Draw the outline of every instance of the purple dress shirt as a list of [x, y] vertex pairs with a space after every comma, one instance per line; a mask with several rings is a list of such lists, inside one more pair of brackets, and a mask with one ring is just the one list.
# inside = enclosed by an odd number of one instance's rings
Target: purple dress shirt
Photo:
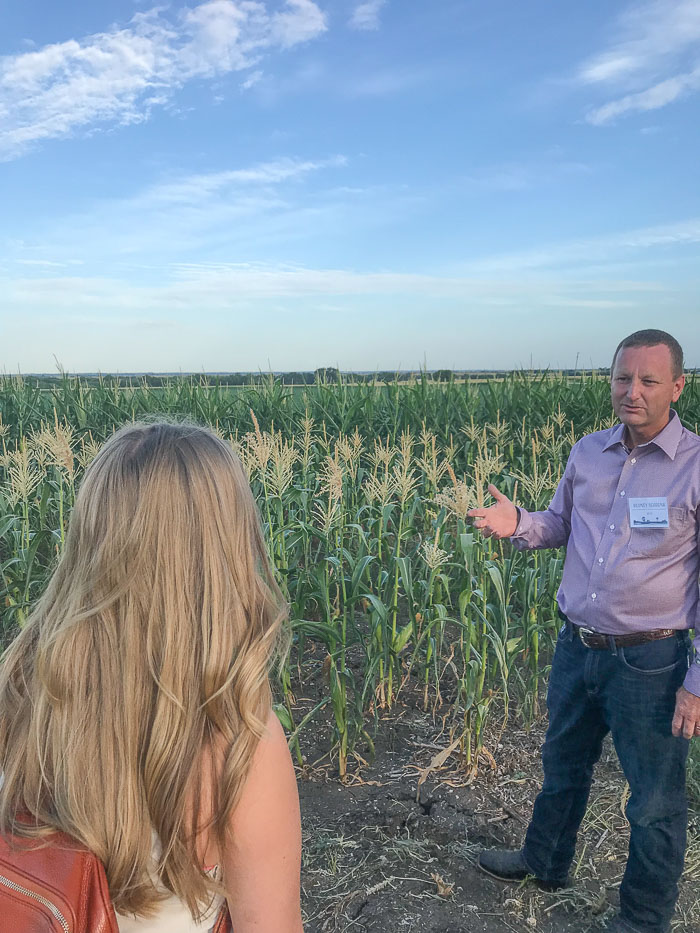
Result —
[[[519, 550], [567, 546], [562, 580], [557, 597], [560, 609], [573, 622], [605, 634], [619, 634], [656, 629], [696, 629], [696, 654], [684, 684], [688, 691], [700, 697], [700, 621], [699, 598], [700, 549], [700, 437], [683, 426], [674, 410], [666, 427], [654, 439], [629, 451], [624, 445], [624, 425], [583, 436], [572, 448], [565, 472], [546, 511], [529, 513], [523, 508], [512, 541]], [[629, 499], [666, 499], [669, 527], [631, 525]]]

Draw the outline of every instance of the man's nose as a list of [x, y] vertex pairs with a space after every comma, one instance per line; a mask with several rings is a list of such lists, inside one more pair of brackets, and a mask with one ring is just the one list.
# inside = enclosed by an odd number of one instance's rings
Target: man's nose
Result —
[[633, 399], [639, 397], [641, 388], [641, 382], [636, 379], [632, 379], [630, 382], [627, 393], [628, 398]]

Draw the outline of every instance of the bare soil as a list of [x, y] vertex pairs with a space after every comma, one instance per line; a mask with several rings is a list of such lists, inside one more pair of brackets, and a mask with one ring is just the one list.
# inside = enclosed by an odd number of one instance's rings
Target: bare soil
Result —
[[[376, 756], [371, 763], [352, 760], [345, 783], [337, 778], [337, 759], [314, 744], [314, 736], [329, 734], [330, 722], [324, 714], [300, 736], [306, 763], [298, 771], [304, 841], [302, 883], [306, 933], [353, 931], [357, 933], [504, 933], [508, 931], [596, 933], [615, 912], [629, 836], [624, 810], [628, 789], [609, 742], [597, 767], [590, 805], [581, 830], [571, 888], [553, 893], [542, 892], [534, 882], [506, 885], [481, 874], [474, 862], [482, 847], [519, 847], [541, 779], [540, 750], [546, 724], [544, 716], [528, 731], [511, 719], [506, 728], [489, 734], [477, 775], [469, 778], [456, 750], [441, 767], [424, 774], [434, 757], [451, 744], [439, 716], [424, 712], [418, 697], [402, 694], [394, 709], [382, 713], [376, 738]], [[673, 933], [699, 933], [700, 924], [700, 808], [691, 809], [688, 853]], [[299, 716], [317, 702], [313, 697], [297, 698]]]

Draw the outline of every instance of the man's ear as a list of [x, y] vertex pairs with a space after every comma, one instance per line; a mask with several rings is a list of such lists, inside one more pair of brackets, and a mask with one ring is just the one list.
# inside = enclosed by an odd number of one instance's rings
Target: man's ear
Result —
[[685, 376], [686, 375], [682, 374], [677, 380], [675, 380], [672, 399], [673, 402], [677, 401], [684, 387], [685, 383]]

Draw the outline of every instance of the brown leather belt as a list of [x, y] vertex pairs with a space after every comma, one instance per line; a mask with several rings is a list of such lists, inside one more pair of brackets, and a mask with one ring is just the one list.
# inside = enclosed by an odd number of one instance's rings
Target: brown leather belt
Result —
[[[659, 629], [649, 631], [612, 636], [615, 646], [619, 647], [640, 645], [649, 642], [669, 637], [677, 634], [677, 630], [669, 629]], [[593, 649], [609, 649], [611, 636], [593, 631], [584, 627], [571, 623], [574, 631], [579, 637], [584, 646]]]

